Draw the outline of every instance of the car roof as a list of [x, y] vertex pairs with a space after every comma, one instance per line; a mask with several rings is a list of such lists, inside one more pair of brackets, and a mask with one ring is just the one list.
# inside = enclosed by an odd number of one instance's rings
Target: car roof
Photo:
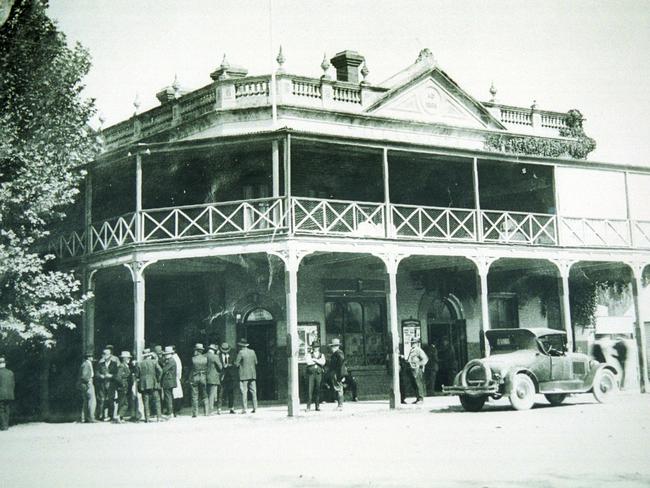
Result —
[[[530, 333], [536, 337], [540, 337], [548, 335], [566, 335], [566, 331], [548, 328], [539, 327], [537, 328], [519, 328], [497, 329], [493, 329], [486, 331], [486, 335], [493, 335], [501, 333], [507, 334], [508, 333], [518, 333], [522, 334]], [[528, 332], [521, 332], [526, 331]]]

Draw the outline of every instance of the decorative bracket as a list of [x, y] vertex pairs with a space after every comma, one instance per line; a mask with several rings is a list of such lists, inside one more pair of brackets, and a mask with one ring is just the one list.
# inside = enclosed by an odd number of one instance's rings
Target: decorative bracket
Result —
[[389, 253], [370, 253], [374, 256], [377, 257], [383, 261], [385, 265], [387, 273], [390, 275], [396, 275], [398, 270], [399, 265], [402, 260], [410, 256], [410, 254], [387, 252]]
[[265, 251], [269, 254], [276, 256], [282, 260], [285, 266], [286, 271], [293, 272], [298, 272], [300, 264], [303, 258], [308, 255], [313, 253], [313, 251], [304, 250], [300, 249], [299, 250], [291, 248], [289, 249], [285, 249], [278, 251]]
[[476, 265], [478, 272], [481, 277], [487, 277], [489, 270], [491, 266], [500, 257], [492, 256], [477, 255], [475, 256], [467, 256], [467, 258], [471, 260]]
[[565, 259], [550, 259], [549, 261], [553, 263], [557, 267], [560, 274], [560, 277], [564, 279], [568, 279], [570, 274], [571, 267], [576, 263], [576, 261]]
[[144, 271], [149, 265], [154, 264], [158, 260], [153, 260], [149, 261], [133, 261], [129, 263], [122, 264], [129, 270], [133, 282], [140, 282], [144, 280]]

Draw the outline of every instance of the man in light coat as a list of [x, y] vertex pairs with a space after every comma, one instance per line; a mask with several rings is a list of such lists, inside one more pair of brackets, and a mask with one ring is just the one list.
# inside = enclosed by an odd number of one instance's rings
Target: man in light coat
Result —
[[429, 359], [420, 346], [420, 340], [414, 337], [411, 341], [411, 348], [407, 360], [410, 366], [417, 389], [417, 397], [414, 403], [417, 404], [422, 403], [425, 395], [426, 395], [426, 391], [424, 383], [424, 369]]
[[176, 370], [177, 386], [172, 390], [173, 398], [173, 414], [175, 418], [180, 412], [183, 397], [182, 376], [183, 366], [180, 358], [176, 352], [176, 348], [172, 345], [172, 349], [174, 352], [172, 358], [176, 364]]
[[252, 399], [253, 406], [252, 413], [256, 412], [257, 405], [256, 386], [256, 374], [257, 358], [255, 352], [248, 348], [249, 345], [245, 338], [241, 338], [238, 344], [240, 348], [234, 364], [239, 368], [240, 389], [242, 396], [242, 414], [247, 413], [247, 393], [250, 392]]

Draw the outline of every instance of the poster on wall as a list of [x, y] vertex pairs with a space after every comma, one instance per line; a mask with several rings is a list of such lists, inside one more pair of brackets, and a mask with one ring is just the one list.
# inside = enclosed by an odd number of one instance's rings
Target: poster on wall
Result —
[[305, 362], [308, 347], [310, 346], [313, 341], [319, 341], [319, 322], [298, 322], [298, 337], [299, 341], [298, 352], [298, 358], [299, 362]]
[[408, 357], [410, 351], [412, 339], [421, 339], [421, 325], [419, 320], [411, 318], [402, 321], [402, 339], [404, 350], [404, 356]]

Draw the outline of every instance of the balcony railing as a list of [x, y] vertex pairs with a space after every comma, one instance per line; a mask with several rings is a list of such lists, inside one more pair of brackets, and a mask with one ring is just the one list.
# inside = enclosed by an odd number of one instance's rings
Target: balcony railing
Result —
[[163, 208], [146, 210], [142, 212], [142, 242], [148, 242], [170, 240], [181, 240], [195, 238], [209, 238], [239, 234], [247, 234], [265, 232], [277, 232], [286, 228], [287, 221], [282, 199], [258, 199], [253, 200]]
[[382, 203], [295, 197], [289, 198], [273, 198], [151, 209], [124, 215], [92, 224], [85, 232], [71, 232], [51, 242], [48, 249], [60, 257], [74, 257], [108, 250], [135, 243], [146, 243], [200, 239], [213, 239], [273, 234], [297, 235], [346, 236], [358, 238], [470, 242], [511, 245], [585, 247], [640, 248], [650, 249], [650, 221], [563, 217], [547, 214], [437, 207], [405, 205], [386, 205]]

